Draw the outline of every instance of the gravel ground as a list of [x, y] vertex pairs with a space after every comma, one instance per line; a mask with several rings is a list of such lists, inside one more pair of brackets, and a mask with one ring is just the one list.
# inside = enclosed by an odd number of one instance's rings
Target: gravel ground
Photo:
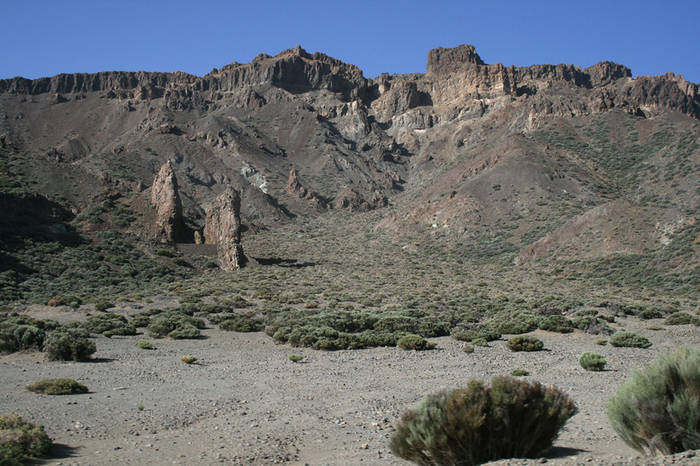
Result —
[[[594, 344], [599, 336], [577, 333], [566, 335], [535, 331], [545, 344], [546, 351], [531, 353], [511, 353], [500, 340], [487, 348], [477, 347], [473, 354], [462, 352], [462, 344], [449, 338], [435, 338], [436, 351], [415, 352], [392, 348], [328, 352], [278, 345], [262, 333], [246, 334], [209, 329], [202, 332], [206, 338], [194, 341], [152, 340], [157, 350], [140, 350], [135, 343], [146, 336], [98, 338], [94, 363], [48, 362], [41, 353], [20, 353], [0, 356], [0, 413], [14, 412], [42, 424], [58, 445], [56, 457], [45, 464], [270, 464], [410, 464], [394, 457], [387, 448], [392, 426], [404, 409], [414, 406], [425, 394], [462, 385], [472, 378], [487, 379], [519, 369], [529, 370], [529, 379], [559, 386], [576, 400], [580, 412], [568, 422], [548, 459], [502, 461], [493, 464], [699, 464], [694, 452], [663, 458], [641, 458], [616, 437], [605, 416], [605, 404], [633, 370], [649, 363], [659, 354], [683, 345], [699, 346], [700, 338], [697, 326], [672, 326], [656, 332], [644, 328], [662, 321], [639, 321], [627, 317], [614, 325], [643, 333], [655, 344], [649, 349], [616, 348]], [[89, 394], [61, 397], [37, 395], [23, 388], [39, 378], [71, 377], [89, 386]], [[609, 364], [604, 372], [587, 372], [578, 366], [578, 356], [587, 350], [604, 354]], [[188, 366], [179, 359], [184, 355], [195, 355], [199, 361]], [[287, 360], [292, 352], [305, 356], [300, 364]]]

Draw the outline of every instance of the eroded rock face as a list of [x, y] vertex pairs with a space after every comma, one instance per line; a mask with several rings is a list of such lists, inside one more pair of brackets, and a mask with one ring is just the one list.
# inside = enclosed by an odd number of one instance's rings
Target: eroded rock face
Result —
[[321, 196], [314, 192], [306, 189], [301, 183], [298, 178], [296, 167], [292, 166], [289, 173], [287, 188], [287, 192], [300, 198], [306, 200], [311, 201], [322, 207], [325, 206], [326, 202]]
[[151, 190], [151, 202], [157, 211], [156, 218], [156, 229], [155, 238], [162, 242], [173, 243], [183, 240], [184, 232], [184, 226], [182, 214], [182, 204], [179, 196], [177, 180], [170, 160], [160, 168], [159, 172], [155, 178]]
[[377, 192], [373, 193], [367, 198], [355, 190], [346, 186], [337, 196], [334, 204], [334, 208], [339, 209], [346, 209], [354, 211], [367, 211], [388, 205], [388, 199]]
[[241, 243], [241, 229], [240, 210], [241, 198], [239, 192], [229, 187], [215, 199], [206, 215], [206, 222], [204, 230], [204, 236], [205, 244], [216, 244], [217, 248], [220, 267], [225, 270], [236, 270], [244, 266], [247, 261]]

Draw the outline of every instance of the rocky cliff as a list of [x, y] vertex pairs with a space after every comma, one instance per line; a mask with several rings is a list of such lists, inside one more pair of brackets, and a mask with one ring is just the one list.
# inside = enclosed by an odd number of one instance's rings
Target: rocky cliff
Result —
[[[189, 232], [207, 227], [207, 207], [231, 187], [240, 193], [240, 219], [252, 228], [273, 227], [307, 215], [322, 215], [331, 208], [349, 212], [383, 211], [377, 224], [397, 236], [411, 232], [463, 242], [498, 236], [502, 250], [523, 250], [550, 233], [550, 240], [537, 244], [535, 256], [545, 256], [550, 244], [570, 244], [570, 236], [586, 231], [622, 231], [600, 223], [604, 216], [586, 212], [619, 199], [615, 206], [649, 207], [648, 219], [663, 225], [669, 219], [689, 219], [697, 205], [691, 180], [696, 166], [700, 98], [697, 85], [671, 73], [656, 77], [634, 76], [628, 67], [607, 61], [586, 68], [565, 64], [518, 67], [487, 63], [471, 45], [430, 50], [425, 73], [379, 76], [368, 80], [356, 66], [297, 47], [273, 56], [262, 54], [247, 64], [232, 63], [201, 77], [180, 73], [115, 72], [67, 75], [31, 80], [16, 78], [0, 81], [0, 143], [25, 183], [43, 195], [61, 198], [79, 214], [95, 211], [96, 193], [114, 193], [139, 212], [140, 192], [156, 177], [150, 192], [157, 211], [159, 237], [166, 241], [194, 241]], [[576, 228], [560, 228], [577, 217]], [[640, 236], [653, 242], [661, 233]]]

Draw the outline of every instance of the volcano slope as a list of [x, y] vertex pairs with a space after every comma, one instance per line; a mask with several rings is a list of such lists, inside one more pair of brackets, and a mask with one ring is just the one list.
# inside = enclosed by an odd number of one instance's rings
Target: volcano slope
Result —
[[[698, 163], [700, 159], [700, 100], [696, 85], [678, 76], [632, 77], [629, 68], [605, 61], [585, 69], [570, 65], [505, 66], [485, 64], [471, 45], [430, 51], [425, 74], [364, 76], [357, 67], [298, 47], [273, 56], [261, 54], [248, 64], [230, 64], [201, 77], [178, 73], [110, 72], [0, 81], [0, 297], [4, 313], [14, 311], [42, 318], [47, 302], [58, 305], [60, 320], [81, 320], [112, 306], [143, 331], [164, 313], [200, 316], [204, 325], [267, 332], [266, 341], [331, 351], [393, 345], [407, 332], [454, 342], [474, 335], [561, 331], [561, 343], [587, 337], [587, 344], [628, 325], [645, 331], [644, 321], [683, 312], [691, 316], [685, 335], [655, 334], [655, 348], [697, 343], [698, 269]], [[241, 193], [242, 245], [250, 264], [237, 272], [219, 271], [215, 246], [205, 237], [207, 212], [218, 195], [231, 187]], [[178, 218], [183, 224], [175, 244], [158, 235], [159, 213], [164, 211], [150, 190], [162, 166], [176, 178]], [[100, 337], [110, 360], [119, 361], [117, 345]], [[644, 357], [618, 363], [625, 373], [649, 359]], [[468, 370], [471, 377], [495, 374]], [[596, 399], [599, 418], [605, 400]], [[175, 428], [165, 422], [154, 430]], [[422, 395], [411, 392], [409, 403]]]

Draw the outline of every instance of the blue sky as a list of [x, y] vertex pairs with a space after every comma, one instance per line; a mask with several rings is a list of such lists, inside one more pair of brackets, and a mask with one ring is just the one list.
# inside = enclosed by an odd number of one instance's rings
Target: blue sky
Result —
[[662, 74], [671, 70], [694, 82], [700, 82], [700, 1], [590, 0], [585, 2], [553, 1], [357, 1], [163, 1], [39, 0], [24, 2], [0, 0], [2, 15], [0, 31], [0, 78], [19, 76], [33, 78], [63, 73], [117, 70], [182, 71], [200, 75], [233, 61], [248, 62], [261, 51], [272, 55], [298, 44], [310, 52], [319, 51], [359, 66], [368, 78], [382, 73], [424, 72], [427, 51], [435, 47], [472, 43], [485, 62], [521, 65], [548, 63], [569, 63], [585, 67], [605, 59], [628, 65], [635, 75]]

